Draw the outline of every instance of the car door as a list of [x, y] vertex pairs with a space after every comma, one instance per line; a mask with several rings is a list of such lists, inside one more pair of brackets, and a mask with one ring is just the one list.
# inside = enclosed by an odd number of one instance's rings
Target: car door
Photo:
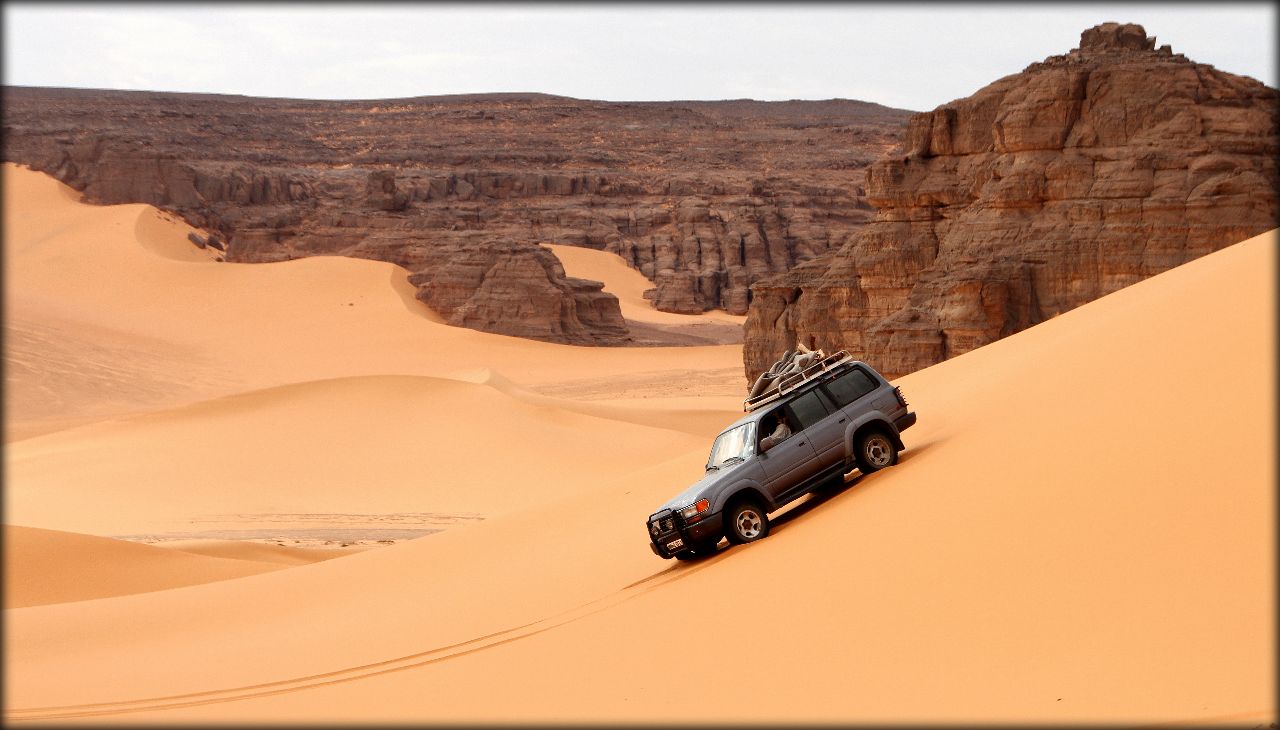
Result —
[[816, 460], [812, 473], [828, 469], [844, 460], [844, 436], [849, 417], [833, 404], [824, 392], [817, 388], [791, 402], [792, 409], [804, 427], [804, 432], [809, 435], [808, 441], [815, 451]]
[[[766, 482], [763, 486], [769, 494], [770, 498], [776, 500], [804, 479], [811, 472], [816, 455], [804, 431], [799, 429], [798, 422], [793, 414], [788, 411], [787, 416], [793, 427], [792, 435], [765, 452], [760, 452], [758, 462], [766, 477]], [[762, 418], [761, 423], [768, 423], [772, 420], [769, 416], [785, 409], [779, 408]], [[757, 438], [768, 437], [768, 433], [759, 433]]]

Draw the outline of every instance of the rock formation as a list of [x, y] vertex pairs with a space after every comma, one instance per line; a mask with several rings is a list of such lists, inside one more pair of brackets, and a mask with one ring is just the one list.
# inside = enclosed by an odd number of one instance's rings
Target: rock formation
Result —
[[453, 324], [504, 334], [578, 344], [626, 343], [628, 331], [615, 299], [595, 283], [569, 278], [542, 242], [578, 245], [615, 252], [656, 283], [650, 298], [663, 311], [693, 313], [715, 308], [746, 314], [752, 282], [843, 245], [873, 215], [861, 183], [866, 166], [896, 143], [909, 113], [857, 101], [610, 103], [541, 95], [481, 95], [350, 102], [309, 101], [212, 95], [5, 87], [5, 159], [51, 173], [97, 203], [146, 202], [174, 212], [224, 243], [229, 262], [267, 262], [320, 254], [356, 256], [394, 262], [409, 269], [420, 298]]
[[745, 332], [744, 363], [749, 383], [797, 341], [811, 348], [844, 349], [894, 378], [971, 350], [1182, 263], [1277, 226], [1277, 91], [1255, 80], [1225, 73], [1156, 45], [1141, 26], [1107, 23], [1083, 32], [1080, 47], [992, 83], [971, 96], [911, 117], [901, 146], [869, 167], [866, 194], [877, 210], [874, 220], [838, 249], [755, 284]]

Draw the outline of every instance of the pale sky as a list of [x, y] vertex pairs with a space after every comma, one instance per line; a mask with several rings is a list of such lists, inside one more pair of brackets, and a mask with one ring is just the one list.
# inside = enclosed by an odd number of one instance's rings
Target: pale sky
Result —
[[1077, 46], [1081, 30], [1105, 21], [1135, 22], [1188, 58], [1276, 86], [1276, 12], [1270, 3], [998, 4], [865, 3], [792, 5], [714, 3], [708, 4], [411, 4], [92, 4], [5, 2], [3, 57], [5, 84], [224, 93], [318, 99], [361, 99], [507, 91], [552, 93], [580, 98], [618, 101], [751, 98], [765, 100], [851, 98], [922, 111], [970, 94], [998, 78]]

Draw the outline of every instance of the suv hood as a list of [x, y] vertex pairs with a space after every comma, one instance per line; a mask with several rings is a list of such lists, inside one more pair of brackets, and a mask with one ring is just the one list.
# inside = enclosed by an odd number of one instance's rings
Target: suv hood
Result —
[[654, 512], [659, 512], [665, 509], [677, 510], [693, 503], [701, 492], [723, 481], [736, 477], [735, 473], [752, 460], [748, 460], [715, 470], [708, 471], [703, 477], [657, 508]]

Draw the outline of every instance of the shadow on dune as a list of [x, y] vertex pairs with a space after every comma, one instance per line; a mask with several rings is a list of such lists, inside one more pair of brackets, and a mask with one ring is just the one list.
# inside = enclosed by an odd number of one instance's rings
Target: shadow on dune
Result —
[[[873, 487], [885, 472], [864, 475], [856, 471], [845, 475], [844, 483], [821, 488], [794, 502], [770, 517], [770, 534], [787, 529], [814, 509], [835, 499], [842, 498], [847, 494], [854, 494]], [[732, 546], [722, 539], [716, 552], [710, 555], [682, 561], [655, 575], [638, 582], [640, 583], [679, 568], [680, 565], [704, 565], [714, 560], [719, 560]], [[914, 446], [908, 451], [903, 451], [899, 457], [898, 468], [939, 442], [933, 440]]]
[[[771, 533], [786, 529], [793, 523], [802, 518], [815, 508], [835, 499], [843, 498], [847, 494], [853, 495], [875, 486], [886, 472], [879, 472], [868, 475], [864, 475], [859, 472], [846, 473], [844, 483], [819, 489], [809, 494], [806, 498], [799, 500], [770, 518], [770, 529]], [[888, 473], [901, 467], [934, 445], [934, 440], [902, 452], [897, 465], [891, 468]]]

